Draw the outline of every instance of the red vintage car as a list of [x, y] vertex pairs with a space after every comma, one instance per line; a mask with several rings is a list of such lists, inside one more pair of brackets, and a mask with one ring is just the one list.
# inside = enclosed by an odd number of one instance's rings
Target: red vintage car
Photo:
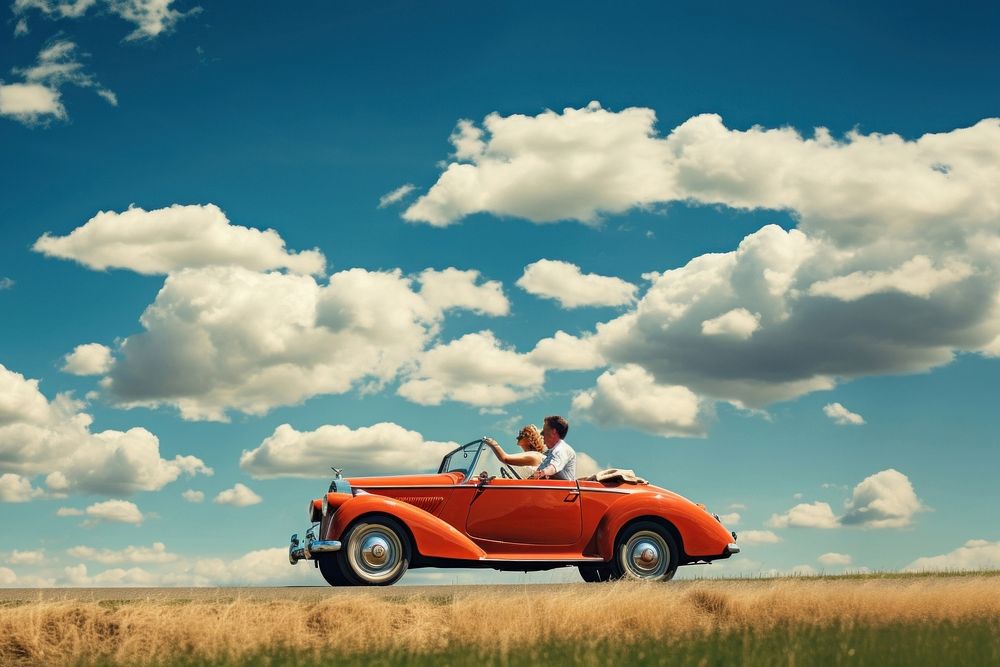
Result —
[[642, 484], [522, 479], [516, 470], [499, 461], [480, 438], [446, 454], [436, 474], [341, 478], [339, 470], [326, 495], [309, 503], [308, 512], [313, 525], [302, 540], [293, 534], [289, 550], [290, 563], [312, 558], [329, 585], [389, 585], [399, 580], [408, 568], [427, 567], [488, 568], [513, 571], [535, 571], [575, 565], [586, 582], [622, 579], [670, 580], [679, 566], [724, 559], [739, 552], [735, 535], [702, 506], [663, 488]]

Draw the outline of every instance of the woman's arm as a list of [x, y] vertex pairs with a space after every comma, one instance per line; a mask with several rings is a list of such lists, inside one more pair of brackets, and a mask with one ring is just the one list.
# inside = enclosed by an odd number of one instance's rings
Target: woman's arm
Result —
[[507, 454], [493, 438], [487, 438], [483, 440], [492, 450], [499, 460], [509, 465], [536, 466], [539, 462], [537, 456], [532, 452], [524, 452], [520, 454]]

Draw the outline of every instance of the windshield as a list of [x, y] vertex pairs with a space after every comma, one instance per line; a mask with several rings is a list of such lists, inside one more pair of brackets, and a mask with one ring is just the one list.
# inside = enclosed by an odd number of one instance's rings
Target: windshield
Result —
[[449, 472], [460, 472], [467, 478], [471, 469], [475, 463], [483, 443], [481, 439], [477, 439], [460, 447], [446, 455], [443, 459], [438, 472], [440, 473]]
[[513, 468], [501, 462], [490, 453], [484, 452], [483, 441], [479, 439], [466, 444], [447, 454], [443, 459], [438, 472], [461, 472], [466, 480], [476, 477], [484, 471], [488, 477], [499, 477], [511, 479], [518, 479], [523, 478]]

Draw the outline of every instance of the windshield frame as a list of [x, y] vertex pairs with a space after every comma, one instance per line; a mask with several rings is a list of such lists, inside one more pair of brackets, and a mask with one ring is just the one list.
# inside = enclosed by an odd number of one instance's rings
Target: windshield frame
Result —
[[[470, 479], [470, 471], [475, 470], [478, 464], [480, 457], [484, 455], [485, 443], [484, 437], [469, 442], [451, 451], [444, 456], [439, 466], [438, 473], [453, 472], [460, 472], [466, 480]], [[458, 469], [446, 470], [453, 456], [464, 450], [478, 444], [478, 446], [473, 453], [470, 449], [466, 458], [469, 462], [464, 470]], [[501, 461], [498, 461], [500, 467], [506, 469], [511, 476], [513, 476], [509, 478], [517, 480], [522, 479], [513, 467]]]
[[[468, 477], [469, 471], [474, 469], [483, 448], [484, 442], [483, 437], [469, 442], [453, 450], [444, 456], [438, 469], [438, 473], [451, 472], [462, 472], [464, 477]], [[458, 469], [448, 471], [447, 467], [453, 456], [460, 452], [478, 444], [478, 446], [473, 453], [467, 453], [465, 458], [470, 460], [469, 464], [462, 470]]]

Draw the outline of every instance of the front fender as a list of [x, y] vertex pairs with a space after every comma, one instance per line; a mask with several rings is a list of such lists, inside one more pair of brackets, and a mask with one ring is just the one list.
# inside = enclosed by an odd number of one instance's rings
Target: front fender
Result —
[[324, 539], [331, 540], [340, 540], [347, 529], [355, 520], [365, 515], [377, 513], [391, 516], [405, 525], [413, 536], [415, 550], [423, 557], [466, 560], [479, 560], [485, 557], [485, 552], [452, 526], [426, 511], [404, 502], [371, 493], [352, 497], [337, 508]]
[[596, 537], [598, 553], [608, 561], [614, 557], [615, 540], [622, 528], [630, 522], [645, 516], [658, 517], [670, 522], [680, 534], [684, 554], [689, 558], [720, 556], [732, 541], [732, 536], [716, 518], [701, 507], [674, 493], [651, 490], [647, 492], [628, 494], [610, 506], [598, 525]]

